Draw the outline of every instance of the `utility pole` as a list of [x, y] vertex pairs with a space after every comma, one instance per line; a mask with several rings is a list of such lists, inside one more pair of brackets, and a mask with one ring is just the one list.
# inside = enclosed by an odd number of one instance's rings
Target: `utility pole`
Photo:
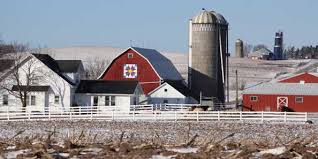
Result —
[[236, 108], [238, 108], [238, 72], [236, 69], [235, 73], [236, 83]]

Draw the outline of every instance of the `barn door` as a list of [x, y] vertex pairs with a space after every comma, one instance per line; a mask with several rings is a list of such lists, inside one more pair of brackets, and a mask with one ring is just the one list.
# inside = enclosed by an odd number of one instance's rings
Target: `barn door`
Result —
[[281, 110], [279, 109], [283, 107], [288, 107], [288, 97], [277, 97], [277, 110]]

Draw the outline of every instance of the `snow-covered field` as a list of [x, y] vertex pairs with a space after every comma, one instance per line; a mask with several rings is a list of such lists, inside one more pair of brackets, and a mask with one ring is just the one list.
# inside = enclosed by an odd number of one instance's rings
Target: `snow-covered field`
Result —
[[46, 122], [42, 121], [22, 122], [0, 122], [0, 155], [5, 158], [13, 157], [47, 157], [88, 158], [208, 158], [212, 157], [233, 158], [287, 158], [307, 156], [312, 157], [317, 157], [318, 149], [318, 125], [310, 124], [250, 123], [244, 122], [146, 122], [117, 122], [95, 121], [84, 120], [86, 121], [50, 121]]

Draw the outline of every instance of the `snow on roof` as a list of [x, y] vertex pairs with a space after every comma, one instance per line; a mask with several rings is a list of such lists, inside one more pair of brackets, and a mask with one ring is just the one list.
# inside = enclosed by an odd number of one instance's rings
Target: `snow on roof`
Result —
[[163, 80], [183, 80], [182, 76], [181, 75], [177, 70], [171, 61], [156, 50], [152, 49], [141, 48], [135, 47], [133, 47], [131, 48], [140, 54], [147, 59], [154, 68], [155, 70]]
[[318, 95], [318, 84], [314, 83], [308, 83], [304, 84], [296, 83], [263, 83], [258, 85], [257, 85], [244, 90], [243, 93], [244, 94], [266, 94], [285, 95]]

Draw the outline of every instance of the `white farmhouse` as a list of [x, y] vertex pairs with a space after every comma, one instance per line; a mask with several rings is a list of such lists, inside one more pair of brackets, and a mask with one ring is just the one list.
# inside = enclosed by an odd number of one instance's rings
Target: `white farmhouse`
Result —
[[144, 94], [140, 85], [137, 81], [127, 81], [97, 80], [82, 80], [79, 85], [76, 91], [76, 104], [83, 107], [88, 106], [99, 106], [98, 109], [106, 111], [111, 110], [129, 111], [131, 105], [135, 105], [140, 103], [145, 99]]
[[[2, 78], [1, 83], [6, 86], [6, 91], [3, 91], [2, 97], [0, 97], [3, 100], [0, 104], [0, 110], [22, 110], [22, 104], [20, 98], [25, 98], [26, 104], [25, 111], [37, 111], [41, 112], [49, 109], [52, 110], [68, 110], [73, 103], [74, 99], [74, 92], [76, 87], [80, 80], [80, 76], [84, 71], [81, 61], [77, 60], [61, 60], [57, 61], [47, 54], [25, 54], [22, 60], [12, 68], [10, 74]], [[25, 96], [21, 96], [21, 92], [27, 92]]]
[[190, 91], [185, 84], [181, 81], [167, 81], [152, 91], [148, 94], [148, 103], [151, 104], [193, 104], [198, 102], [193, 98], [191, 96]]

